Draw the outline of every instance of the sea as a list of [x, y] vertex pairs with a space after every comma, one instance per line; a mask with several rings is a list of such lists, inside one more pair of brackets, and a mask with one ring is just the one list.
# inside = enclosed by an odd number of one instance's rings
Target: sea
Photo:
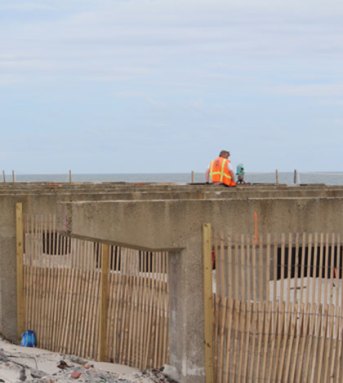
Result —
[[[64, 174], [17, 174], [13, 172], [10, 174], [2, 174], [1, 182], [72, 182], [81, 183], [85, 182], [92, 183], [122, 182], [135, 183], [174, 183], [179, 184], [198, 183], [202, 183], [206, 182], [204, 173], [191, 172], [187, 173], [151, 173], [129, 174], [74, 174], [71, 172]], [[293, 172], [267, 172], [245, 173], [245, 181], [253, 184], [260, 183], [275, 184], [277, 181], [281, 184], [293, 185], [310, 184], [343, 185], [343, 172], [302, 172], [297, 171]]]

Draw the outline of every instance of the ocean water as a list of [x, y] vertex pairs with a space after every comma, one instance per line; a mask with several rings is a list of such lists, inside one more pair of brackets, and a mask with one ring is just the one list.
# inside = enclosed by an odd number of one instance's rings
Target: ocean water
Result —
[[[192, 182], [192, 174], [191, 173], [174, 173], [120, 174], [30, 174], [14, 174], [14, 180], [17, 182], [69, 182], [71, 177], [72, 182], [89, 182], [94, 183], [109, 182], [156, 183], [173, 183], [184, 184]], [[297, 184], [315, 184], [338, 185], [343, 185], [343, 172], [297, 172]], [[276, 179], [275, 172], [247, 173], [245, 177], [246, 182], [255, 183], [275, 183]], [[279, 172], [279, 183], [290, 185], [294, 184], [294, 172]], [[205, 173], [194, 173], [194, 182], [201, 183], [205, 182]], [[5, 182], [13, 182], [13, 174], [5, 175]], [[4, 182], [4, 174], [0, 181]]]

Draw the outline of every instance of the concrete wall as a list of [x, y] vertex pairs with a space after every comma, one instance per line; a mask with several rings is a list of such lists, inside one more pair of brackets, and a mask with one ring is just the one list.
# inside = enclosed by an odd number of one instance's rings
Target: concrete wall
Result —
[[275, 186], [245, 186], [232, 189], [207, 185], [166, 185], [88, 184], [70, 185], [26, 184], [0, 185], [0, 332], [11, 340], [16, 341], [16, 307], [15, 202], [23, 202], [24, 213], [51, 214], [58, 212], [61, 217], [61, 228], [82, 236], [102, 239], [143, 248], [160, 249], [170, 249], [172, 254], [170, 258], [171, 312], [172, 323], [170, 333], [171, 362], [184, 382], [203, 382], [203, 368], [202, 341], [203, 337], [202, 292], [201, 225], [210, 222], [217, 231], [223, 228], [234, 233], [254, 233], [254, 216], [258, 216], [259, 232], [300, 232], [331, 231], [343, 233], [343, 188], [318, 186], [295, 187]]
[[187, 246], [189, 239], [199, 235], [202, 223], [211, 223], [216, 231], [225, 228], [233, 233], [254, 233], [254, 216], [256, 212], [258, 219], [259, 231], [267, 233], [308, 232], [343, 232], [343, 197], [335, 198], [319, 198], [304, 197], [300, 198], [250, 198], [246, 200], [232, 199], [193, 200], [131, 201], [77, 202], [65, 206], [71, 218], [71, 226], [67, 229], [78, 235], [104, 239], [110, 239], [119, 243], [155, 249], [164, 248], [173, 249]]

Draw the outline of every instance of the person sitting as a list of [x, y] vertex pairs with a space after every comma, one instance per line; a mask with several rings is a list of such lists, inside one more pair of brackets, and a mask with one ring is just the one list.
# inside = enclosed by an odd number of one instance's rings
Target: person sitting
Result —
[[206, 174], [206, 182], [214, 184], [221, 184], [227, 186], [227, 187], [236, 186], [235, 178], [233, 172], [230, 168], [230, 152], [226, 150], [222, 150], [219, 155], [216, 159], [212, 160]]

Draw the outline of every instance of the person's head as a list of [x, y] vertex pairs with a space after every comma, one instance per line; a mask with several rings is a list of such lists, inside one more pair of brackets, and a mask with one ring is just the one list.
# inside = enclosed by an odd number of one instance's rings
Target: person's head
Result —
[[219, 157], [226, 158], [226, 159], [230, 157], [230, 152], [225, 150], [223, 150], [219, 153]]

